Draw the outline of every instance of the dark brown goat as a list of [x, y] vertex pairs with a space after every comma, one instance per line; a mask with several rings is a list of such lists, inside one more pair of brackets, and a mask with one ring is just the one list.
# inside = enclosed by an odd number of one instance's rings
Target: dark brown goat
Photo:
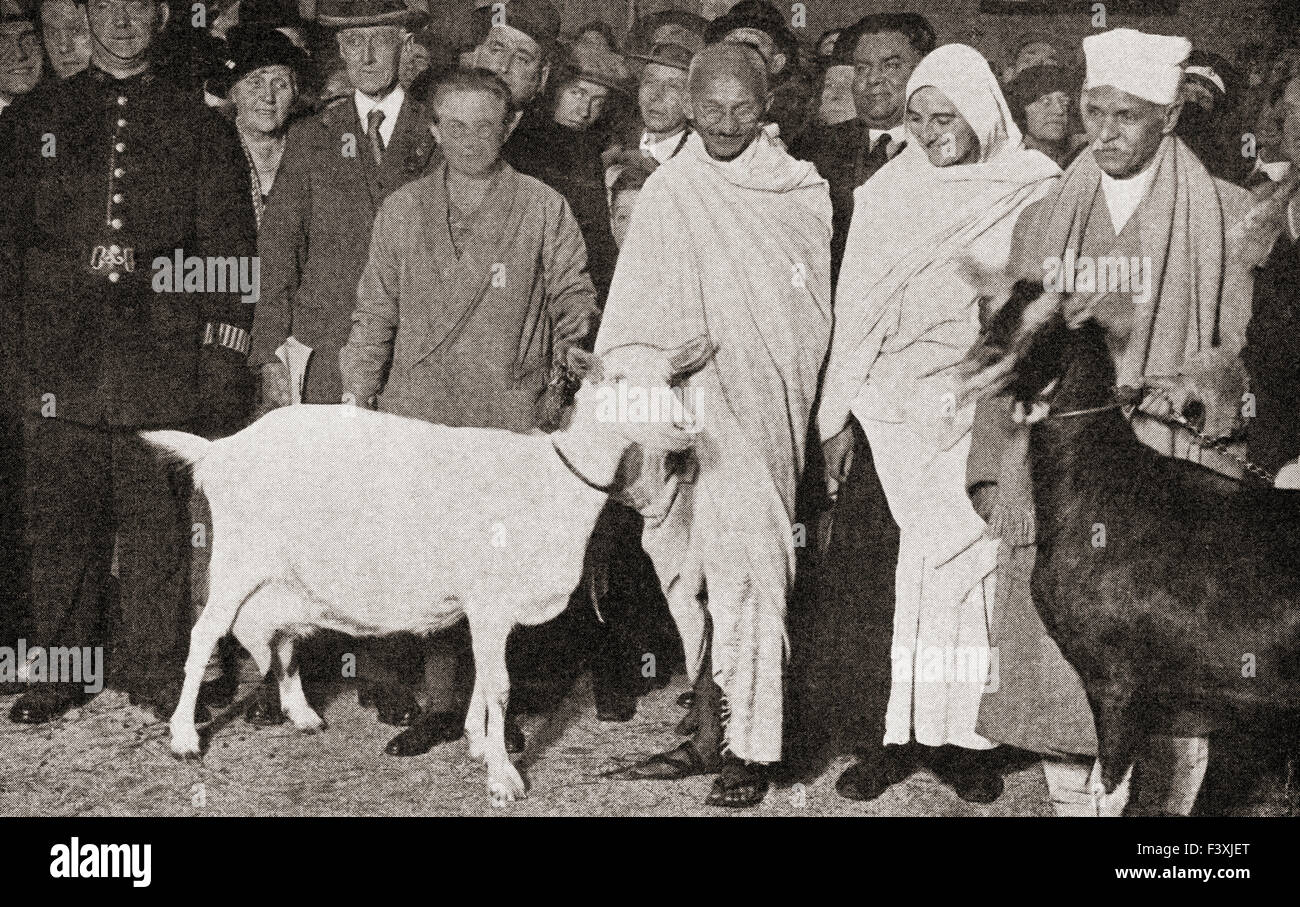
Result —
[[1031, 427], [1030, 452], [1038, 530], [1038, 552], [1032, 579], [1033, 599], [1045, 626], [1083, 682], [1097, 727], [1102, 782], [1108, 795], [1127, 778], [1147, 734], [1164, 732], [1182, 711], [1200, 712], [1214, 723], [1241, 723], [1271, 712], [1291, 723], [1300, 704], [1300, 492], [1250, 487], [1194, 463], [1159, 455], [1137, 439], [1118, 401], [1136, 402], [1140, 393], [1119, 390], [1102, 328], [1091, 320], [1072, 330], [1039, 286], [1022, 280], [987, 324], [968, 361], [984, 375], [981, 396], [1004, 391], [1018, 401], [1030, 402], [1059, 378], [1050, 400], [1051, 415]]

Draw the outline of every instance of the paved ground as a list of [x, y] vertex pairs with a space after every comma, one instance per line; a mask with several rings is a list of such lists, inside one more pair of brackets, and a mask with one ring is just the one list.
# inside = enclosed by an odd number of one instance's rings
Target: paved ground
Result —
[[[521, 718], [530, 743], [520, 765], [530, 787], [528, 799], [496, 809], [487, 800], [484, 767], [468, 759], [463, 741], [439, 747], [427, 756], [403, 761], [381, 753], [393, 731], [357, 707], [355, 692], [341, 687], [322, 697], [329, 730], [317, 736], [301, 735], [288, 726], [256, 730], [228, 711], [213, 722], [203, 763], [181, 763], [170, 756], [166, 726], [126, 702], [124, 694], [106, 691], [79, 710], [47, 726], [21, 726], [0, 717], [0, 812], [10, 815], [474, 815], [659, 816], [731, 814], [702, 805], [711, 780], [699, 777], [679, 782], [621, 781], [604, 778], [601, 773], [677, 741], [672, 729], [682, 712], [674, 700], [686, 685], [680, 676], [671, 686], [643, 696], [637, 717], [626, 725], [597, 723], [585, 677], [552, 715]], [[1030, 762], [1006, 775], [1006, 794], [987, 808], [967, 805], [926, 771], [868, 805], [849, 802], [834, 794], [834, 780], [849, 761], [842, 756], [808, 783], [775, 788], [754, 815], [1050, 815], [1042, 770]], [[13, 698], [4, 698], [0, 705], [6, 712]]]

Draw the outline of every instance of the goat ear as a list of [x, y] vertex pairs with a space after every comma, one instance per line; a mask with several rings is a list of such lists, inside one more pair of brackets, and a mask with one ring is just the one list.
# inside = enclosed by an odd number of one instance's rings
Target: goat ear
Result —
[[1058, 294], [1044, 293], [1027, 305], [1022, 313], [1020, 326], [1016, 333], [1015, 342], [1018, 347], [1027, 346], [1037, 332], [1050, 322], [1062, 309], [1064, 297]]
[[570, 374], [579, 380], [590, 377], [593, 381], [600, 381], [602, 374], [602, 365], [599, 357], [576, 346], [570, 346], [566, 352], [566, 367]]
[[704, 367], [716, 352], [716, 348], [706, 335], [700, 335], [674, 349], [668, 351], [668, 356], [672, 373], [675, 378], [682, 378], [690, 376]]

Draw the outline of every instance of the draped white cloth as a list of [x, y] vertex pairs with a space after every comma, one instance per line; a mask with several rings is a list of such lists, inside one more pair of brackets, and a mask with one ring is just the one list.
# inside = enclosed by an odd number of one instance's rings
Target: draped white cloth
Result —
[[718, 349], [713, 361], [687, 381], [682, 394], [694, 409], [699, 429], [693, 450], [699, 465], [697, 480], [682, 484], [663, 518], [647, 518], [643, 542], [656, 567], [683, 642], [692, 681], [701, 665], [712, 625], [712, 670], [729, 703], [726, 748], [741, 759], [765, 763], [780, 760], [786, 595], [794, 573], [794, 505], [819, 370], [828, 348], [831, 316], [829, 253], [831, 212], [828, 187], [811, 164], [790, 157], [774, 136], [764, 131], [735, 161], [713, 160], [698, 134], [648, 178], [637, 204], [616, 269], [596, 345], [598, 354], [624, 344], [651, 343], [667, 348], [706, 333]]
[[886, 718], [885, 743], [953, 744], [976, 749], [993, 746], [974, 731], [982, 689], [996, 667], [996, 653], [989, 652], [987, 613], [992, 604], [997, 546], [972, 508], [965, 492], [965, 470], [974, 406], [957, 409], [955, 380], [947, 368], [959, 362], [978, 335], [978, 293], [959, 275], [959, 260], [969, 256], [990, 270], [1006, 267], [1015, 219], [1025, 207], [1048, 192], [1061, 171], [1047, 156], [1025, 149], [997, 82], [985, 59], [966, 45], [944, 45], [923, 59], [908, 82], [907, 98], [926, 85], [942, 92], [971, 127], [980, 144], [977, 161], [936, 168], [916, 141], [857, 190], [847, 249], [837, 289], [834, 333], [818, 417], [821, 436], [827, 439], [842, 430], [850, 412], [863, 424], [892, 513], [901, 530], [896, 589], [892, 690]]

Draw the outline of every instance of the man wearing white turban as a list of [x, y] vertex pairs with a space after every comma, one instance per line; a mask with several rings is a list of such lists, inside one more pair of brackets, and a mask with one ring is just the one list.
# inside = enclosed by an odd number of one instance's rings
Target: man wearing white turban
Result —
[[[1120, 386], [1166, 386], [1167, 397], [1153, 396], [1130, 416], [1137, 437], [1162, 454], [1188, 459], [1239, 478], [1236, 463], [1157, 418], [1200, 396], [1193, 374], [1233, 374], [1250, 314], [1250, 270], [1237, 253], [1232, 232], [1249, 211], [1249, 192], [1213, 177], [1174, 132], [1180, 115], [1179, 89], [1191, 45], [1186, 39], [1118, 29], [1083, 39], [1087, 68], [1081, 111], [1090, 142], [1048, 197], [1028, 208], [1016, 224], [1009, 275], [1040, 280], [1064, 277], [1090, 306], [1087, 313], [1106, 328]], [[1079, 679], [1047, 635], [1028, 592], [1036, 542], [1024, 427], [1012, 425], [1006, 400], [993, 399], [978, 406], [967, 479], [973, 504], [1006, 545], [999, 568], [996, 616], [992, 630], [1000, 658], [1000, 689], [985, 692], [980, 712], [979, 733], [997, 741], [1048, 755], [1044, 767], [1056, 811], [1069, 815], [1096, 814], [1087, 771], [1096, 753], [1095, 731]], [[1150, 810], [1187, 814], [1193, 805], [1207, 764], [1203, 717], [1189, 714], [1152, 739], [1150, 764], [1172, 760], [1160, 770], [1172, 783]], [[1090, 283], [1117, 261], [1141, 262], [1143, 280], [1105, 287]], [[1236, 412], [1215, 412], [1207, 403], [1206, 426], [1232, 424]]]
[[837, 287], [834, 331], [818, 415], [832, 495], [852, 444], [850, 415], [863, 425], [891, 512], [900, 529], [890, 695], [885, 720], [884, 746], [845, 771], [836, 789], [851, 799], [871, 799], [910, 774], [918, 743], [936, 771], [966, 800], [988, 803], [1000, 794], [1003, 784], [990, 759], [979, 754], [995, 745], [974, 730], [981, 693], [993, 667], [987, 632], [997, 548], [965, 495], [965, 470], [974, 406], [958, 409], [952, 371], [979, 334], [978, 292], [961, 277], [960, 261], [971, 256], [993, 271], [1005, 268], [1017, 215], [1049, 191], [1061, 171], [1047, 156], [1023, 148], [1022, 138], [987, 61], [971, 47], [955, 43], [939, 47], [919, 63], [906, 86], [906, 121], [912, 137], [905, 150], [856, 191], [844, 262]]

